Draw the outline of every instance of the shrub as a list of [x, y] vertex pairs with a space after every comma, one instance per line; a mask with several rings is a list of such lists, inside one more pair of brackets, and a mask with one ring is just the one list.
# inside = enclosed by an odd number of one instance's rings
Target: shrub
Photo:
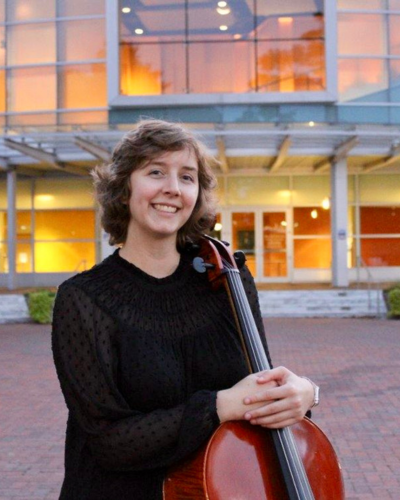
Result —
[[55, 296], [56, 294], [52, 292], [46, 291], [39, 291], [28, 294], [28, 306], [30, 315], [33, 320], [38, 323], [44, 324], [52, 322], [52, 316]]
[[400, 319], [400, 287], [396, 287], [391, 289], [388, 293], [389, 312], [389, 316], [392, 317], [399, 317]]

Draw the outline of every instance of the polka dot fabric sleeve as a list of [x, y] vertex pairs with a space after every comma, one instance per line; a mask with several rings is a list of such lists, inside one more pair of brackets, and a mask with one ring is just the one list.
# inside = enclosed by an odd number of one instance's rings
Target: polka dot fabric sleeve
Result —
[[52, 336], [53, 355], [61, 387], [70, 413], [84, 432], [88, 446], [96, 461], [104, 468], [116, 471], [136, 471], [168, 466], [177, 462], [198, 448], [212, 433], [219, 423], [216, 411], [216, 392], [203, 390], [195, 392], [185, 403], [171, 408], [163, 408], [147, 413], [140, 412], [129, 406], [118, 389], [117, 322], [96, 305], [94, 300], [77, 287], [66, 283], [60, 287], [56, 298]]

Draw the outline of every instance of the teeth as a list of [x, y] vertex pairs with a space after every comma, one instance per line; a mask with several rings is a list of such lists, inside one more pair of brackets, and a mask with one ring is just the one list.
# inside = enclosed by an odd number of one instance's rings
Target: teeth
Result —
[[157, 210], [165, 212], [174, 213], [178, 210], [176, 209], [178, 208], [166, 205], [157, 204], [153, 207]]

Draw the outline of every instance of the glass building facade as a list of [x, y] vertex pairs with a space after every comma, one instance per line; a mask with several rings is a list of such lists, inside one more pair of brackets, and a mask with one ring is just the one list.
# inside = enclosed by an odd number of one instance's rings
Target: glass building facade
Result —
[[[58, 284], [64, 277], [94, 265], [107, 252], [94, 203], [89, 171], [103, 156], [79, 148], [75, 139], [80, 137], [106, 152], [142, 115], [180, 121], [203, 133], [209, 148], [220, 157], [221, 167], [216, 170], [219, 182], [219, 213], [215, 233], [246, 253], [248, 264], [258, 282], [330, 282], [335, 265], [344, 268], [349, 281], [364, 280], [366, 267], [372, 269], [376, 280], [387, 281], [400, 277], [400, 128], [400, 2], [395, 0], [286, 0], [170, 0], [166, 1], [100, 0], [1, 0], [0, 9], [0, 283], [4, 287], [11, 272], [16, 286]], [[340, 182], [336, 186], [333, 172], [336, 164], [341, 167]], [[11, 173], [16, 173], [13, 201]], [[239, 140], [229, 142], [229, 134], [238, 134]], [[345, 262], [339, 263], [338, 251], [345, 255]], [[32, 148], [21, 153], [21, 144]]]

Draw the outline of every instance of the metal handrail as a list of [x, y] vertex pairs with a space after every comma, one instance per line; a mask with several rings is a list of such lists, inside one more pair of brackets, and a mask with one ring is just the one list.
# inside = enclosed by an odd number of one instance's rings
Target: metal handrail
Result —
[[[378, 316], [381, 316], [381, 304], [380, 289], [377, 283], [374, 279], [369, 266], [367, 266], [365, 262], [360, 255], [357, 260], [357, 266], [358, 270], [361, 268], [365, 269], [367, 276], [367, 283], [368, 305], [368, 310], [372, 310], [372, 300], [371, 295], [372, 291], [371, 288], [374, 288], [376, 292], [377, 302], [377, 312]], [[360, 287], [360, 274], [358, 271], [357, 275], [358, 279], [358, 287]]]

